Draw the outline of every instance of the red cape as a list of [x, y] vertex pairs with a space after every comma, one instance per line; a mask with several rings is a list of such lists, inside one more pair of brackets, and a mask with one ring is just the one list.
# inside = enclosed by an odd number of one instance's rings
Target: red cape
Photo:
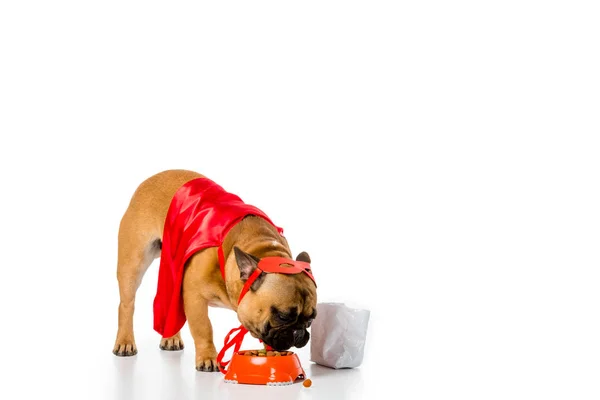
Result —
[[227, 192], [220, 186], [208, 178], [198, 178], [188, 182], [178, 189], [171, 202], [164, 225], [157, 291], [154, 301], [154, 329], [165, 338], [173, 336], [180, 331], [186, 321], [181, 293], [185, 262], [195, 253], [205, 248], [221, 246], [226, 234], [235, 224], [248, 215], [261, 217], [277, 228], [281, 235], [284, 231], [273, 224], [267, 215], [255, 206], [245, 204], [239, 196]]

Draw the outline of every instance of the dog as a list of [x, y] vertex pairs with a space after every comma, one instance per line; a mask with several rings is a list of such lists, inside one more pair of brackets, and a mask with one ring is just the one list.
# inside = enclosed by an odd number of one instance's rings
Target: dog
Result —
[[[309, 274], [260, 273], [241, 302], [239, 297], [245, 284], [264, 257], [281, 257], [292, 260], [290, 247], [280, 228], [267, 218], [256, 213], [245, 215], [234, 223], [223, 235], [222, 254], [216, 244], [193, 252], [182, 267], [181, 290], [174, 289], [175, 302], [181, 299], [180, 309], [188, 323], [195, 347], [195, 366], [198, 371], [219, 371], [212, 327], [208, 314], [209, 307], [222, 307], [234, 311], [243, 326], [250, 334], [275, 350], [283, 351], [292, 347], [301, 348], [307, 344], [310, 336], [307, 330], [316, 316], [317, 300], [316, 284]], [[134, 356], [137, 352], [133, 329], [133, 320], [136, 292], [147, 269], [155, 259], [160, 258], [159, 285], [163, 272], [166, 280], [171, 276], [161, 265], [166, 260], [163, 236], [172, 233], [165, 229], [176, 194], [181, 201], [186, 201], [182, 188], [196, 181], [212, 182], [205, 176], [190, 170], [167, 170], [149, 177], [137, 187], [120, 222], [118, 237], [117, 279], [119, 287], [118, 328], [113, 353], [118, 356]], [[170, 351], [183, 350], [184, 346], [179, 330], [161, 338], [160, 349]], [[300, 252], [295, 260], [309, 264], [311, 260], [307, 252]], [[160, 332], [156, 323], [160, 297], [158, 291], [155, 301], [155, 329]], [[206, 194], [197, 194], [200, 202]]]

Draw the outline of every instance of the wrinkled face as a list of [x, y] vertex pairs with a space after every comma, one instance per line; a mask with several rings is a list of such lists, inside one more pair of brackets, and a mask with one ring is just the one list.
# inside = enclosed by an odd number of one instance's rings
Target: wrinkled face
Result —
[[[240, 321], [252, 335], [278, 351], [286, 350], [292, 347], [300, 348], [305, 346], [308, 342], [310, 337], [307, 330], [316, 316], [317, 297], [315, 284], [306, 274], [302, 273], [293, 275], [273, 273], [262, 273], [252, 286], [250, 291], [245, 295], [238, 307], [237, 313]], [[237, 249], [236, 256], [241, 278], [245, 281], [258, 265], [258, 259]], [[296, 260], [311, 262], [306, 253], [301, 253]]]

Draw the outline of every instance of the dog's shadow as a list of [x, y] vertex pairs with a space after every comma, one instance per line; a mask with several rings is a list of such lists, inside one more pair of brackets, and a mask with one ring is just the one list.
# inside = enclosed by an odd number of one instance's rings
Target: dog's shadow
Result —
[[185, 400], [191, 397], [190, 390], [191, 388], [186, 378], [188, 375], [196, 372], [194, 369], [193, 364], [187, 365], [184, 351], [161, 351], [161, 377], [164, 383], [161, 385], [160, 396], [161, 399], [170, 399]]
[[311, 363], [306, 370], [307, 377], [314, 381], [313, 387], [309, 389], [303, 387], [302, 382], [296, 382], [292, 386], [276, 387], [266, 387], [262, 385], [237, 385], [223, 382], [222, 376], [216, 381], [207, 377], [198, 377], [198, 383], [202, 382], [202, 387], [211, 386], [212, 391], [219, 394], [218, 399], [237, 400], [255, 399], [268, 400], [319, 398], [334, 400], [341, 400], [349, 398], [359, 398], [362, 390], [362, 378], [360, 369], [334, 369]]
[[119, 400], [131, 399], [135, 399], [135, 376], [137, 360], [137, 356], [129, 357], [114, 357], [113, 362], [115, 369], [115, 398]]

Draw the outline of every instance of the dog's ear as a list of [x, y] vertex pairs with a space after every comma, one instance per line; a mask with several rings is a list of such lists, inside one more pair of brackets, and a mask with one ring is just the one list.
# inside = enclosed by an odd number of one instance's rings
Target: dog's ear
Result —
[[240, 279], [245, 282], [255, 270], [260, 260], [256, 257], [250, 254], [243, 251], [236, 246], [234, 246], [234, 251], [236, 259], [237, 264], [240, 271]]
[[303, 251], [304, 252], [299, 253], [296, 258], [296, 261], [300, 261], [304, 262], [311, 263], [311, 260], [309, 255], [307, 252]]
[[[250, 254], [243, 251], [236, 246], [234, 246], [234, 251], [236, 259], [236, 262], [240, 271], [240, 279], [245, 283], [256, 269], [260, 260], [260, 259]], [[250, 288], [252, 291], [256, 291], [260, 287], [263, 282], [265, 277], [265, 273], [261, 272], [257, 278], [255, 279]]]

